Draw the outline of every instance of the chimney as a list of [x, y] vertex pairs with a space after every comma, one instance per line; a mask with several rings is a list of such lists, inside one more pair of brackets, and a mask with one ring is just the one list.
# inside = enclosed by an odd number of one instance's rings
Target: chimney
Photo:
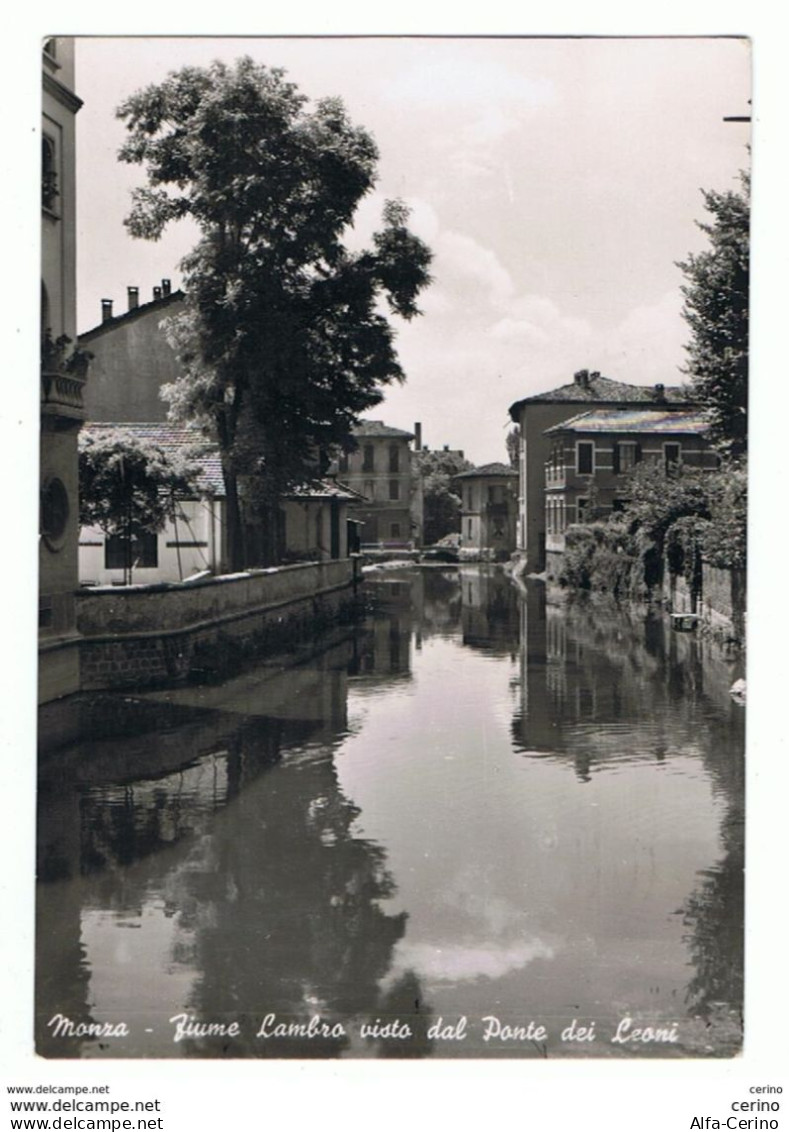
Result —
[[162, 297], [162, 290], [161, 286], [153, 286], [153, 297], [154, 301], [160, 300]]
[[416, 422], [414, 425], [414, 449], [417, 453], [422, 450], [422, 429], [421, 422]]
[[128, 310], [130, 311], [136, 309], [139, 304], [139, 288], [135, 286], [127, 286], [128, 304]]
[[102, 322], [106, 322], [112, 320], [113, 316], [113, 299], [102, 299], [101, 304]]
[[583, 388], [588, 388], [589, 380], [589, 373], [588, 369], [582, 369], [574, 373], [574, 383]]
[[171, 293], [171, 279], [162, 279], [161, 285], [162, 295], [164, 297], [168, 297]]
[[663, 383], [659, 383], [654, 385], [654, 394], [655, 400], [660, 401], [665, 401], [665, 387]]
[[446, 443], [443, 447], [443, 451], [445, 452], [449, 452], [449, 445], [447, 444]]

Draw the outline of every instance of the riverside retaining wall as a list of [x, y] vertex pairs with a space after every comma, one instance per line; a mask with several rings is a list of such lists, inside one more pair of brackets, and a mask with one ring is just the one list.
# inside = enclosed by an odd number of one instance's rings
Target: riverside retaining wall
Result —
[[[716, 633], [742, 641], [745, 633], [746, 584], [744, 571], [718, 567], [705, 562], [702, 565], [702, 585], [695, 612], [699, 614], [701, 621]], [[693, 609], [690, 589], [683, 575], [673, 576], [666, 570], [664, 576], [664, 591], [672, 612], [689, 612]]]
[[158, 686], [219, 676], [246, 659], [284, 650], [314, 637], [316, 633], [349, 614], [356, 603], [360, 576], [358, 559], [345, 559], [207, 578], [186, 584], [90, 588], [77, 596], [77, 625], [82, 637], [79, 648], [82, 690]]

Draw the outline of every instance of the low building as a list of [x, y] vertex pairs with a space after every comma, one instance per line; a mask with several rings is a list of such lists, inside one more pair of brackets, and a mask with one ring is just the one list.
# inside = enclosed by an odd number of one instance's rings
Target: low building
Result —
[[[104, 422], [85, 425], [86, 432], [95, 435], [104, 430], [120, 430], [159, 448], [168, 457], [189, 455], [202, 448], [201, 454], [193, 459], [201, 468], [195, 498], [179, 499], [177, 513], [161, 532], [134, 538], [131, 546], [123, 536], [108, 536], [98, 528], [82, 528], [79, 543], [79, 577], [82, 585], [121, 585], [128, 581], [130, 563], [132, 582], [142, 584], [179, 581], [205, 571], [220, 575], [228, 568], [225, 511], [226, 492], [219, 451], [206, 447], [200, 435], [191, 429], [158, 422]], [[325, 561], [349, 556], [349, 505], [357, 501], [355, 493], [328, 479], [305, 485], [281, 501], [280, 554], [285, 562]]]
[[718, 458], [707, 438], [708, 423], [701, 410], [633, 409], [596, 409], [573, 416], [545, 430], [545, 437], [549, 444], [549, 455], [544, 467], [544, 511], [546, 518], [546, 568], [549, 574], [557, 572], [558, 564], [553, 557], [564, 552], [566, 527], [595, 517], [603, 517], [624, 507], [628, 498], [628, 474], [642, 461], [669, 467], [681, 463], [686, 466], [712, 469], [718, 466]]
[[337, 479], [362, 498], [352, 506], [352, 518], [364, 523], [361, 536], [363, 546], [385, 549], [406, 549], [420, 544], [418, 478], [413, 475], [411, 444], [417, 434], [389, 426], [382, 421], [368, 420], [362, 422], [352, 430], [356, 448], [340, 456], [337, 462]]
[[507, 464], [495, 462], [458, 474], [454, 482], [461, 492], [461, 547], [464, 552], [473, 552], [481, 557], [492, 559], [505, 559], [515, 550], [517, 513], [517, 472]]

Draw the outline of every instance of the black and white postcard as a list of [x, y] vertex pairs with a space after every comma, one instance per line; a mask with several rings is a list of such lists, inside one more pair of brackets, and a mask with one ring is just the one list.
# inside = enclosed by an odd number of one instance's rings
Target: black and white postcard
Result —
[[[753, 42], [745, 35], [52, 35], [41, 42], [41, 223], [37, 718], [34, 938], [30, 939], [29, 1051], [40, 1069], [80, 1063], [324, 1063], [518, 1063], [531, 1075], [589, 1062], [624, 1075], [680, 1065], [739, 1065], [759, 1033], [747, 1006], [745, 845], [761, 819], [745, 806], [752, 619], [747, 555], [752, 206]], [[748, 1076], [747, 1118], [778, 1119], [780, 1078]], [[146, 1127], [171, 1127], [138, 1088]]]

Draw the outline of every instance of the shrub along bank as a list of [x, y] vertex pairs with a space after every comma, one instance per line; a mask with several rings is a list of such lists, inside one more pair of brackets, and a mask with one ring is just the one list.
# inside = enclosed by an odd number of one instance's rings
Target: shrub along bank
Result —
[[623, 511], [610, 516], [593, 515], [590, 522], [569, 527], [558, 581], [574, 588], [607, 592], [618, 598], [647, 600], [662, 596], [666, 581], [673, 591], [675, 579], [681, 578], [693, 604], [702, 596], [704, 563], [732, 573], [733, 591], [738, 595], [733, 620], [735, 628], [743, 622], [745, 596], [743, 580], [746, 568], [747, 469], [742, 461], [729, 462], [715, 472], [641, 465], [631, 476], [629, 501]]

